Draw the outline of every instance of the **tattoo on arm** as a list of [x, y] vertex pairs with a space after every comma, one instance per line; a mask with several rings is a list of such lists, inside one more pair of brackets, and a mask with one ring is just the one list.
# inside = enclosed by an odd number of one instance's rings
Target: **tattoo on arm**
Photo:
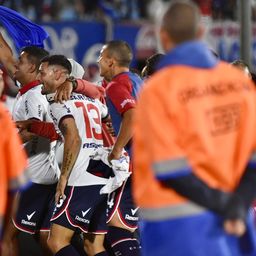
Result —
[[60, 174], [67, 176], [65, 177], [69, 177], [70, 174], [73, 166], [73, 161], [72, 161], [74, 157], [72, 152], [69, 150], [67, 150], [64, 154], [62, 166], [62, 173]]

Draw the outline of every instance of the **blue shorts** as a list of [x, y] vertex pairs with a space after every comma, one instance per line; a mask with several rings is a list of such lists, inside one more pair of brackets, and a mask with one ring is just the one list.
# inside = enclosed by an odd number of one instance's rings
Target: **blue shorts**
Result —
[[104, 234], [107, 233], [106, 215], [107, 199], [107, 195], [100, 195], [99, 191], [104, 185], [93, 185], [91, 186], [78, 186], [80, 187], [67, 186], [65, 190], [66, 199], [59, 202], [56, 206], [52, 217], [51, 222], [75, 231], [78, 229], [79, 230], [86, 233]]
[[33, 183], [27, 189], [19, 192], [17, 196], [19, 197], [18, 205], [16, 215], [13, 219], [13, 224], [14, 222], [15, 227], [22, 231], [27, 233], [34, 234], [39, 231], [50, 231], [50, 220], [54, 207], [54, 197], [56, 189], [56, 184], [50, 185], [45, 185]]
[[173, 254], [176, 256], [233, 256], [256, 256], [256, 243], [255, 230], [253, 226], [252, 218], [248, 217], [247, 232], [240, 238], [229, 235], [224, 231], [222, 218], [210, 212], [205, 212], [205, 213], [187, 217], [174, 218], [174, 219], [158, 221], [140, 221], [140, 236], [142, 245], [142, 256], [164, 256]]
[[107, 206], [108, 204], [107, 213], [107, 223], [110, 222], [115, 213], [117, 212], [119, 218], [123, 225], [129, 228], [133, 229], [138, 227], [138, 207], [135, 206], [132, 195], [131, 186], [131, 177], [129, 177], [127, 181], [119, 188], [115, 191], [108, 195], [108, 199]]

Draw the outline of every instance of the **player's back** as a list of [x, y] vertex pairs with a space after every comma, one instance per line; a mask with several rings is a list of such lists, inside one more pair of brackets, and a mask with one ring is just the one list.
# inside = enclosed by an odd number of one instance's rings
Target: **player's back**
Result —
[[52, 103], [50, 107], [50, 114], [54, 122], [57, 129], [61, 119], [70, 116], [74, 118], [81, 140], [81, 146], [80, 151], [75, 164], [70, 175], [68, 185], [77, 186], [99, 184], [105, 184], [106, 180], [97, 176], [93, 175], [86, 171], [89, 163], [90, 157], [95, 149], [103, 146], [102, 130], [102, 126], [101, 119], [107, 116], [108, 112], [106, 106], [101, 103], [98, 99], [93, 99], [83, 95], [82, 94], [72, 93], [70, 100], [65, 102], [66, 104]]

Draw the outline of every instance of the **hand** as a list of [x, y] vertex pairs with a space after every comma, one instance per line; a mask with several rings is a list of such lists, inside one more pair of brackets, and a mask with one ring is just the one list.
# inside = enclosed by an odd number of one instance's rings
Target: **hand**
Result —
[[114, 147], [110, 153], [108, 157], [109, 164], [110, 162], [111, 164], [111, 160], [115, 159], [119, 159], [120, 158], [122, 154], [122, 150], [119, 150]]
[[233, 235], [238, 237], [242, 236], [245, 232], [246, 230], [246, 226], [243, 220], [241, 219], [235, 219], [233, 220], [225, 220], [224, 223], [224, 229], [229, 235]]
[[36, 134], [28, 131], [29, 130], [23, 129], [25, 130], [21, 130], [19, 133], [20, 136], [23, 142], [24, 143], [33, 139], [37, 136]]
[[22, 121], [16, 121], [16, 125], [17, 127], [20, 131], [25, 130], [29, 131], [31, 124], [35, 121], [31, 120], [26, 120]]
[[61, 175], [57, 185], [55, 196], [55, 201], [56, 205], [58, 203], [60, 199], [65, 199], [65, 197], [66, 197], [64, 193], [67, 183], [67, 178]]
[[67, 80], [64, 83], [58, 87], [54, 98], [55, 102], [63, 103], [63, 101], [69, 100], [72, 92], [73, 88], [72, 82], [71, 82]]

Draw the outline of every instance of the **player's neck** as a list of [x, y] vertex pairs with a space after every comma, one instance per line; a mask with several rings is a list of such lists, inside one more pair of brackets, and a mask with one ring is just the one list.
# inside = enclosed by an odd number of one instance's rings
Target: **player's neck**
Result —
[[36, 77], [38, 76], [34, 75], [29, 75], [22, 80], [24, 81], [20, 81], [20, 82], [22, 86], [22, 87], [28, 84], [37, 80]]
[[129, 68], [125, 67], [115, 67], [115, 70], [114, 70], [112, 78], [121, 73], [125, 72], [129, 72]]

